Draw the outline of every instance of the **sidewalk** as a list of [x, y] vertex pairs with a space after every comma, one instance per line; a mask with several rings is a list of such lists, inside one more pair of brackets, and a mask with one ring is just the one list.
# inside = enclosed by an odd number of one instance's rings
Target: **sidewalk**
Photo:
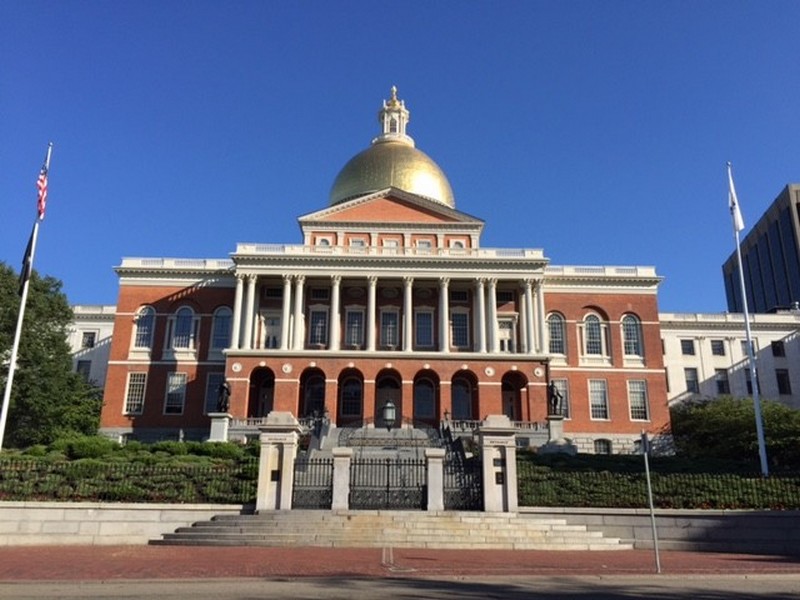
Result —
[[[646, 550], [595, 552], [546, 552], [542, 551], [395, 549], [387, 557], [381, 549], [371, 548], [364, 549], [304, 547], [279, 548], [252, 547], [110, 546], [44, 546], [40, 547], [0, 547], [0, 582], [47, 581], [172, 580], [192, 579], [305, 577], [426, 578], [434, 577], [647, 575], [655, 573], [654, 552]], [[666, 575], [773, 574], [800, 574], [800, 557], [789, 557], [668, 551], [661, 553], [662, 573]]]

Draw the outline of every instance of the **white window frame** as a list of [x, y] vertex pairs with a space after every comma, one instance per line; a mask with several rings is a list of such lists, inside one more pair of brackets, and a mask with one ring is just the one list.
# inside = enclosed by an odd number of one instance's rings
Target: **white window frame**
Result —
[[399, 240], [395, 239], [383, 239], [382, 242], [382, 254], [397, 254], [400, 244]]
[[349, 245], [349, 251], [352, 253], [365, 253], [367, 249], [367, 239], [360, 237], [355, 238], [350, 238], [348, 243]]
[[[587, 313], [578, 326], [581, 343], [581, 361], [586, 364], [596, 364], [611, 365], [611, 358], [608, 330], [608, 323], [599, 315], [595, 313]], [[596, 320], [599, 328], [599, 353], [594, 351], [590, 352], [589, 344], [595, 340], [589, 340], [588, 329], [587, 324]]]
[[433, 242], [429, 239], [419, 239], [415, 241], [416, 254], [431, 254], [433, 250]]
[[628, 366], [635, 365], [644, 366], [644, 345], [642, 324], [640, 319], [635, 314], [624, 314], [620, 322], [620, 328], [622, 339], [623, 354], [625, 361]]
[[[282, 315], [281, 311], [275, 310], [267, 310], [261, 312], [260, 318], [261, 322], [261, 334], [260, 347], [263, 349], [279, 349], [281, 344], [282, 324]], [[270, 345], [270, 328], [269, 321], [277, 320], [276, 332], [272, 332], [274, 339], [274, 345]]]
[[[594, 454], [601, 455], [609, 455], [613, 454], [613, 444], [612, 440], [605, 438], [599, 438], [594, 440], [593, 445], [593, 450]], [[599, 452], [598, 450], [601, 446], [605, 446], [604, 450], [607, 449], [607, 453], [606, 451]]]
[[[345, 307], [345, 329], [344, 333], [345, 345], [349, 348], [361, 349], [365, 347], [365, 336], [366, 320], [364, 306]], [[355, 326], [356, 327], [355, 336], [351, 330]], [[352, 317], [353, 323], [350, 322]]]
[[127, 376], [125, 398], [125, 402], [123, 408], [123, 414], [130, 415], [139, 415], [143, 414], [146, 395], [147, 373], [139, 370], [134, 372], [129, 372]]
[[647, 380], [635, 379], [637, 380], [629, 380], [627, 384], [629, 411], [629, 417], [631, 421], [650, 421], [649, 401], [648, 397]]
[[[511, 354], [516, 353], [518, 348], [517, 329], [517, 315], [498, 315], [496, 333], [499, 352], [506, 354]], [[502, 330], [506, 330], [510, 332], [510, 337], [506, 340], [501, 335]], [[501, 327], [502, 323], [510, 325], [506, 328]]]
[[[163, 412], [164, 415], [175, 416], [183, 415], [185, 405], [186, 393], [186, 389], [188, 381], [188, 374], [185, 372], [168, 372], [167, 376], [164, 399]], [[179, 405], [179, 410], [173, 410], [178, 407]]]
[[[425, 307], [427, 308], [418, 308], [414, 310], [414, 344], [415, 348], [425, 348], [423, 349], [433, 348], [435, 343], [435, 331], [436, 323], [434, 309]], [[420, 341], [420, 333], [421, 329], [419, 325], [419, 320], [422, 315], [427, 316], [430, 320], [430, 337], [429, 344], [426, 340], [425, 343]]]
[[[588, 382], [589, 409], [590, 419], [594, 421], [607, 421], [611, 420], [610, 409], [610, 404], [608, 394], [608, 382], [604, 379], [589, 379]], [[596, 416], [595, 406], [598, 408], [598, 413], [602, 410], [606, 416]], [[595, 394], [602, 393], [603, 397], [599, 399]], [[602, 406], [598, 403], [602, 401]]]
[[[200, 318], [190, 306], [184, 305], [176, 310], [168, 319], [168, 324], [165, 353], [170, 358], [180, 357], [185, 358], [192, 358], [196, 355], [197, 349], [197, 335], [199, 328]], [[189, 319], [188, 330], [185, 334], [187, 338], [187, 346], [176, 346], [176, 340], [179, 340], [177, 329], [181, 318], [185, 318]], [[184, 336], [184, 332], [180, 332], [180, 337]]]
[[[561, 357], [566, 356], [567, 351], [566, 334], [566, 318], [560, 313], [554, 312], [547, 315], [548, 347], [548, 352]], [[555, 319], [558, 320], [560, 328], [560, 340], [555, 340], [560, 346], [560, 348], [553, 350], [554, 341], [552, 332], [551, 319]]]
[[[145, 305], [138, 309], [134, 318], [134, 323], [133, 332], [131, 338], [131, 348], [130, 350], [132, 354], [145, 355], [149, 357], [153, 345], [156, 322], [156, 313], [155, 308], [149, 305]], [[149, 320], [149, 330], [146, 335], [141, 332], [142, 326], [142, 322], [145, 318]]]
[[225, 379], [225, 373], [220, 371], [221, 372], [211, 372], [207, 374], [206, 383], [204, 403], [204, 414], [208, 415], [210, 413], [217, 412], [217, 404], [219, 396], [219, 386]]
[[[329, 342], [329, 307], [326, 305], [314, 305], [309, 306], [308, 321], [307, 344], [313, 347], [327, 347]], [[314, 315], [323, 315], [323, 321], [324, 332], [319, 341], [316, 336], [314, 330], [315, 324]]]
[[[471, 349], [471, 342], [470, 331], [471, 327], [470, 320], [470, 313], [469, 309], [462, 307], [456, 307], [451, 309], [450, 314], [449, 330], [450, 338], [450, 347], [455, 349], [466, 350]], [[456, 343], [456, 317], [464, 319], [463, 326], [463, 343]]]
[[[684, 367], [684, 380], [686, 392], [690, 394], [700, 394], [700, 386], [699, 373], [697, 367]], [[694, 382], [696, 389], [690, 389], [690, 381]], [[687, 376], [691, 373], [693, 373], [693, 379], [691, 379]]]
[[[99, 330], [82, 330], [81, 333], [81, 349], [91, 349], [95, 348], [99, 340]], [[90, 343], [87, 344], [87, 337], [92, 335]]]
[[[401, 329], [400, 310], [396, 307], [383, 307], [380, 311], [380, 346], [387, 349], [396, 349], [400, 347], [401, 339]], [[394, 320], [394, 326], [393, 341], [387, 339], [388, 323], [384, 320], [391, 315]]]
[[[233, 312], [230, 307], [222, 306], [216, 309], [213, 315], [212, 322], [212, 327], [210, 343], [210, 358], [222, 358], [222, 351], [230, 347], [232, 336], [232, 332]], [[227, 318], [227, 334], [220, 330], [225, 327], [223, 318]]]

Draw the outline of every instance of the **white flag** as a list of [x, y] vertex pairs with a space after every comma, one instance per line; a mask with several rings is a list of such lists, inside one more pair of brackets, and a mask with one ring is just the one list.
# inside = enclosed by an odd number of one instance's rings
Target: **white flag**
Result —
[[734, 185], [731, 169], [731, 163], [729, 162], [727, 166], [728, 168], [729, 190], [729, 206], [731, 213], [734, 227], [736, 232], [741, 232], [745, 227]]

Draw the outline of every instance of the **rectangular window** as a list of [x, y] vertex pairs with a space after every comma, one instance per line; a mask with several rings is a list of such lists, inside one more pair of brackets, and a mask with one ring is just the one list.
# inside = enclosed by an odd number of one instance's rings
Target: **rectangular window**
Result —
[[328, 319], [327, 310], [312, 309], [310, 313], [309, 324], [309, 344], [316, 345], [326, 345], [328, 337], [327, 328], [327, 323]]
[[682, 355], [695, 355], [694, 340], [690, 339], [681, 339], [680, 342]]
[[775, 371], [778, 390], [780, 395], [791, 395], [792, 392], [790, 383], [789, 372], [787, 369], [776, 369]]
[[496, 296], [497, 304], [499, 305], [513, 303], [515, 300], [515, 292], [512, 290], [496, 290]]
[[232, 316], [230, 311], [221, 309], [214, 315], [213, 324], [211, 346], [214, 349], [223, 349], [230, 346], [232, 326]]
[[96, 344], [96, 339], [97, 333], [92, 331], [93, 332], [83, 332], [82, 337], [81, 348], [94, 348]]
[[179, 415], [183, 413], [186, 390], [187, 373], [173, 372], [168, 374], [164, 408], [164, 414], [172, 414]]
[[[745, 340], [741, 340], [741, 349], [743, 356], [749, 356], [748, 354], [748, 350], [747, 341]], [[756, 349], [755, 341], [751, 341], [751, 348], [755, 357]]]
[[434, 346], [433, 333], [433, 313], [429, 311], [420, 311], [415, 313], [415, 346], [425, 348]]
[[76, 367], [76, 372], [82, 376], [87, 383], [90, 377], [91, 365], [91, 360], [78, 360]]
[[283, 295], [283, 290], [279, 287], [263, 287], [263, 297], [271, 299], [282, 299]]
[[469, 348], [469, 316], [467, 313], [459, 312], [451, 313], [451, 342], [453, 347], [460, 348]]
[[609, 420], [609, 407], [607, 391], [607, 382], [604, 380], [589, 380], [590, 408], [590, 412], [592, 420]]
[[729, 382], [728, 373], [726, 369], [715, 369], [715, 377], [717, 392], [717, 394], [721, 395], [725, 395], [730, 394], [730, 387]]
[[449, 294], [449, 298], [451, 303], [467, 303], [469, 299], [468, 291], [464, 290], [450, 290]]
[[398, 250], [398, 240], [392, 239], [388, 239], [383, 241], [383, 254], [396, 254]]
[[696, 368], [685, 368], [684, 371], [685, 375], [686, 389], [687, 392], [696, 394], [700, 392], [699, 387], [698, 372]]
[[628, 392], [630, 419], [644, 421], [649, 420], [649, 412], [646, 381], [642, 380], [632, 380], [628, 382]]
[[551, 379], [552, 382], [560, 394], [561, 395], [560, 406], [561, 413], [564, 418], [569, 419], [571, 414], [570, 409], [570, 402], [568, 384], [567, 379]]
[[145, 394], [147, 374], [143, 372], [128, 373], [125, 408], [124, 414], [142, 414], [143, 410]]
[[397, 348], [399, 344], [399, 314], [395, 311], [385, 311], [381, 313], [381, 347]]
[[783, 341], [772, 341], [771, 343], [772, 355], [775, 357], [785, 357], [785, 349]]
[[279, 347], [281, 338], [281, 316], [277, 314], [266, 314], [263, 319], [264, 337], [263, 347], [269, 349], [275, 349]]
[[361, 310], [348, 310], [346, 313], [346, 319], [345, 344], [351, 347], [355, 346], [361, 348], [364, 344], [364, 312]]
[[208, 373], [205, 395], [205, 400], [204, 404], [205, 408], [205, 414], [213, 412], [217, 412], [217, 405], [219, 393], [219, 387], [224, 380], [225, 380], [224, 373], [220, 372], [216, 373]]
[[432, 246], [432, 242], [429, 240], [417, 240], [416, 245], [418, 253], [423, 254], [427, 254], [431, 252]]
[[330, 288], [311, 288], [310, 295], [310, 299], [316, 301], [325, 301], [329, 299], [330, 295]]
[[724, 340], [711, 340], [711, 347], [712, 355], [717, 356], [726, 356], [725, 349]]

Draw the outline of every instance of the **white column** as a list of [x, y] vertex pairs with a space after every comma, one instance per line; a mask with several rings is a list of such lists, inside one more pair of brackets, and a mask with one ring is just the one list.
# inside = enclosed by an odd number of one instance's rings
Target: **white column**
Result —
[[413, 348], [413, 308], [412, 297], [413, 277], [404, 277], [404, 292], [403, 315], [403, 351], [410, 352]]
[[376, 304], [376, 298], [377, 276], [368, 276], [368, 301], [365, 328], [367, 351], [374, 351], [376, 346], [375, 324]]
[[485, 300], [484, 279], [480, 278], [475, 281], [475, 295], [476, 303], [475, 314], [477, 326], [476, 327], [476, 334], [477, 352], [486, 353], [486, 325]]
[[282, 309], [280, 350], [287, 350], [289, 347], [289, 338], [290, 331], [289, 327], [290, 317], [290, 306], [292, 275], [283, 275]]
[[331, 278], [332, 283], [331, 292], [331, 321], [329, 331], [330, 338], [328, 347], [332, 350], [340, 350], [341, 329], [340, 324], [340, 293], [341, 275], [333, 275]]
[[294, 312], [293, 316], [294, 320], [293, 345], [293, 350], [302, 350], [304, 345], [303, 311], [304, 293], [304, 289], [305, 275], [297, 275], [295, 281]]
[[527, 341], [527, 352], [531, 354], [536, 353], [538, 344], [534, 343], [533, 309], [534, 305], [532, 291], [532, 280], [525, 280], [524, 284], [525, 304], [526, 339]]
[[239, 349], [241, 336], [241, 324], [243, 291], [244, 275], [240, 274], [236, 274], [236, 283], [235, 296], [233, 310], [232, 335], [231, 340], [231, 349]]
[[488, 300], [488, 319], [487, 328], [490, 352], [495, 353], [499, 352], [499, 341], [497, 333], [497, 298], [496, 293], [497, 279], [492, 278], [488, 280], [488, 291], [489, 295]]
[[540, 353], [544, 353], [545, 349], [545, 332], [546, 314], [544, 296], [543, 279], [536, 280], [536, 331], [537, 351]]
[[256, 275], [247, 275], [247, 281], [246, 304], [244, 316], [244, 326], [243, 349], [252, 349], [253, 345], [252, 343], [254, 324], [255, 298], [255, 292], [257, 277]]
[[527, 298], [525, 294], [524, 284], [522, 287], [522, 293], [520, 298], [519, 311], [519, 330], [520, 334], [519, 339], [519, 348], [518, 352], [525, 354], [528, 352], [529, 346], [529, 342], [528, 323], [526, 318], [527, 310]]
[[449, 278], [443, 277], [439, 279], [439, 350], [442, 352], [449, 352], [450, 347], [449, 342]]

